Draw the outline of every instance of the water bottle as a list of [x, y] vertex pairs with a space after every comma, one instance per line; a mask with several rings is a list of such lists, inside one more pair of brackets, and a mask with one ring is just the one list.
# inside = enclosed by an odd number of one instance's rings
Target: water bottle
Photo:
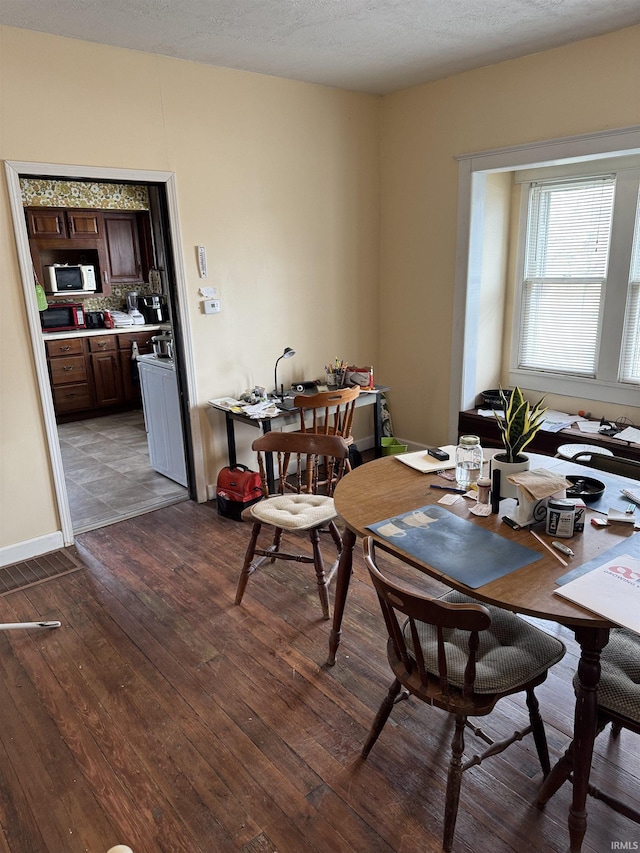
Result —
[[478, 436], [474, 435], [462, 435], [459, 440], [455, 455], [456, 466], [455, 471], [456, 480], [458, 487], [466, 490], [475, 485], [481, 475], [483, 460], [483, 451], [480, 445], [480, 440]]

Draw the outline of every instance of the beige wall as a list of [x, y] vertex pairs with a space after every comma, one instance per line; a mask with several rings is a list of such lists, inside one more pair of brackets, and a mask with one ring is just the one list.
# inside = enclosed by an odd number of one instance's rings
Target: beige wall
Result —
[[[324, 363], [335, 355], [359, 363], [378, 363], [379, 183], [379, 98], [263, 76], [227, 70], [9, 28], [0, 28], [0, 80], [2, 88], [0, 159], [175, 172], [188, 291], [188, 309], [194, 348], [198, 409], [202, 428], [206, 482], [211, 483], [227, 458], [223, 419], [207, 410], [206, 399], [238, 393], [254, 383], [272, 386], [274, 361], [287, 344], [297, 349], [297, 357], [280, 365], [282, 382], [320, 377]], [[3, 174], [0, 207], [0, 271], [2, 286], [0, 357], [2, 363], [0, 467], [2, 486], [0, 548], [59, 530], [6, 190]], [[201, 314], [195, 245], [208, 247], [209, 285], [219, 287], [223, 312], [212, 317]], [[258, 434], [247, 427], [239, 437], [241, 451]]]
[[[455, 265], [458, 177], [457, 155], [640, 124], [640, 31], [637, 27], [427, 84], [384, 97], [382, 108], [382, 174], [381, 360], [387, 380], [393, 385], [393, 421], [396, 434], [418, 443], [441, 443], [448, 438], [449, 366], [453, 342], [451, 338]], [[595, 413], [603, 411], [603, 404], [582, 403]], [[640, 423], [640, 409], [633, 409], [629, 415]], [[618, 407], [605, 407], [614, 416]]]
[[[0, 27], [0, 159], [173, 171], [176, 175], [197, 379], [197, 405], [203, 428], [205, 478], [211, 483], [226, 457], [222, 420], [206, 412], [206, 399], [236, 393], [255, 382], [271, 385], [273, 362], [286, 344], [297, 348], [298, 356], [284, 365], [282, 381], [318, 375], [326, 359], [337, 356], [376, 366], [376, 378], [393, 386], [390, 397], [396, 435], [418, 442], [443, 442], [447, 437], [457, 199], [457, 154], [631, 125], [639, 122], [640, 27], [417, 87], [383, 99]], [[4, 179], [0, 203], [0, 270], [3, 301], [0, 322], [0, 357], [2, 361], [0, 464], [2, 491], [0, 548], [56, 530], [57, 521]], [[222, 314], [206, 317], [200, 313], [194, 246], [207, 245], [211, 284], [221, 288]], [[68, 119], [79, 118], [82, 132], [69, 134]]]

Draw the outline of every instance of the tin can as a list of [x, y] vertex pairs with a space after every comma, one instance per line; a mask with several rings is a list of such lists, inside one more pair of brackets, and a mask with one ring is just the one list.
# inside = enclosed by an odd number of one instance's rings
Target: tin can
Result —
[[560, 538], [569, 538], [573, 536], [575, 531], [576, 506], [574, 501], [563, 499], [549, 499], [547, 504], [546, 527], [547, 534]]

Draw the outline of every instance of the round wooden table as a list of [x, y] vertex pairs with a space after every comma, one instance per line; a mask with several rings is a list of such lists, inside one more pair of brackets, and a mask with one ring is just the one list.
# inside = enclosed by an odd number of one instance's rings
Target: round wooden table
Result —
[[[596, 727], [596, 699], [600, 670], [600, 652], [608, 641], [610, 622], [554, 594], [558, 577], [604, 553], [618, 543], [638, 534], [624, 524], [596, 530], [589, 522], [592, 512], [587, 509], [584, 532], [567, 541], [575, 555], [566, 567], [525, 529], [513, 530], [501, 520], [501, 514], [480, 518], [469, 513], [470, 503], [466, 498], [446, 508], [451, 512], [487, 530], [539, 552], [539, 559], [477, 588], [473, 589], [401, 550], [401, 539], [393, 542], [374, 535], [376, 546], [426, 574], [481, 601], [515, 612], [562, 624], [572, 629], [581, 648], [574, 726], [575, 751], [573, 797], [569, 818], [570, 853], [579, 853], [586, 828], [586, 798]], [[341, 635], [341, 627], [352, 569], [352, 556], [357, 537], [373, 535], [367, 526], [436, 503], [446, 492], [430, 488], [431, 483], [448, 484], [435, 474], [422, 474], [402, 463], [399, 457], [386, 457], [368, 463], [355, 469], [340, 481], [334, 495], [337, 512], [346, 526], [336, 584], [333, 624], [330, 637], [328, 664], [334, 665]], [[553, 457], [530, 454], [532, 468], [556, 469], [563, 473], [585, 473], [585, 467]], [[620, 486], [637, 487], [637, 482], [619, 476]]]

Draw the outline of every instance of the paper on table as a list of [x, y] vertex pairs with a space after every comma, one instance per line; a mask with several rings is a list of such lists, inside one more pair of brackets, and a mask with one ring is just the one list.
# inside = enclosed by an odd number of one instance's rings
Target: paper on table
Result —
[[396, 455], [396, 459], [408, 466], [422, 473], [431, 473], [435, 471], [455, 468], [455, 446], [451, 445], [441, 446], [441, 449], [449, 454], [449, 459], [444, 461], [438, 460], [427, 454], [426, 450]]
[[640, 444], [640, 429], [633, 427], [626, 427], [625, 429], [615, 435], [615, 438], [631, 442]]
[[588, 421], [578, 421], [578, 427], [581, 432], [592, 434], [598, 434], [600, 427], [600, 421]]
[[207, 401], [209, 405], [227, 410], [241, 407], [243, 404], [239, 401], [233, 398], [227, 397], [213, 399]]
[[629, 555], [625, 554], [609, 561], [555, 590], [555, 594], [559, 595], [633, 631], [640, 632], [640, 560]]

